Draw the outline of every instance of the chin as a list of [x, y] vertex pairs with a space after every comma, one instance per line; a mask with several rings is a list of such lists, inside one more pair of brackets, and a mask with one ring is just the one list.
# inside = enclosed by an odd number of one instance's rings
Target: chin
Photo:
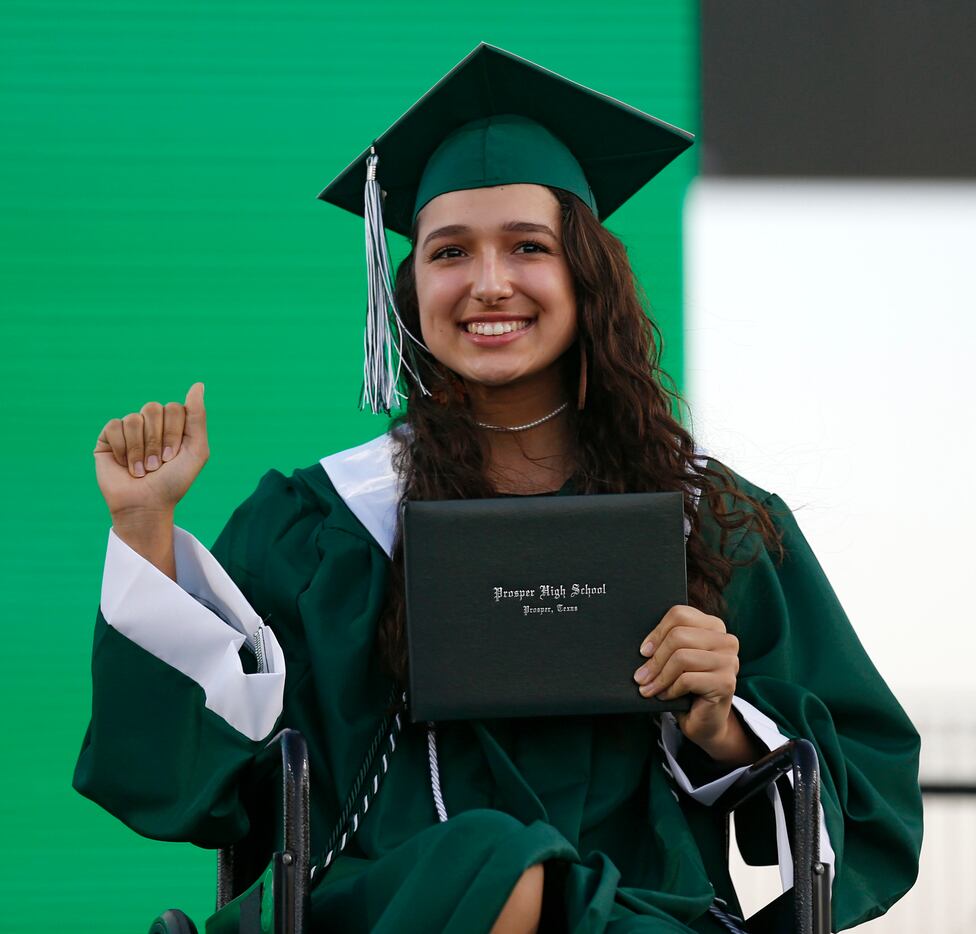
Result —
[[499, 387], [511, 384], [519, 381], [523, 374], [514, 372], [494, 372], [492, 373], [463, 373], [461, 374], [466, 381], [480, 385], [490, 387]]

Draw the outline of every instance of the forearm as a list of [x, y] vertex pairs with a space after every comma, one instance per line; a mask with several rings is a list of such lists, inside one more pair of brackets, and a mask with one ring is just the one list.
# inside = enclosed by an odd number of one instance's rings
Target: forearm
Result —
[[768, 750], [743, 723], [737, 711], [731, 707], [724, 731], [719, 735], [708, 740], [694, 741], [716, 764], [732, 768], [751, 764], [761, 757]]
[[177, 580], [173, 538], [174, 519], [172, 510], [159, 511], [131, 510], [113, 515], [113, 530], [122, 541], [173, 581]]

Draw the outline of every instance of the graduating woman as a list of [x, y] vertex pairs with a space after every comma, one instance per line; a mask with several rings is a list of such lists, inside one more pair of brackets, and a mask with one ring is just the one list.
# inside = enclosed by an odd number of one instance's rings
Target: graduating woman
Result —
[[[692, 437], [672, 415], [674, 398], [658, 365], [659, 345], [622, 245], [600, 222], [690, 144], [688, 134], [495, 48], [479, 46], [319, 196], [366, 216], [370, 295], [364, 399], [376, 410], [402, 409], [391, 430], [374, 441], [286, 476], [271, 470], [209, 550], [173, 524], [174, 509], [209, 457], [202, 384], [192, 386], [184, 404], [152, 405], [105, 425], [95, 448], [96, 474], [113, 519], [94, 641], [92, 718], [77, 765], [74, 786], [144, 835], [214, 847], [237, 840], [248, 830], [237, 778], [273, 733], [285, 725], [302, 731], [310, 750], [312, 853], [323, 852], [366, 754], [407, 680], [399, 501], [672, 490], [684, 498], [689, 601], [648, 624], [637, 669], [619, 672], [644, 698], [692, 697], [685, 714], [471, 720], [403, 729], [388, 771], [342, 853], [329, 853], [313, 882], [312, 921], [331, 931], [725, 931], [715, 899], [738, 907], [727, 870], [721, 819], [709, 806], [752, 761], [793, 736], [813, 740], [822, 768], [821, 855], [831, 878], [835, 930], [882, 914], [915, 880], [921, 833], [917, 734], [869, 660], [785, 503], [714, 460], [697, 455]], [[738, 825], [752, 859], [778, 862], [791, 885], [782, 803], [775, 792]], [[392, 279], [387, 266], [384, 226], [409, 237], [413, 248]], [[456, 660], [477, 680], [479, 659]]]

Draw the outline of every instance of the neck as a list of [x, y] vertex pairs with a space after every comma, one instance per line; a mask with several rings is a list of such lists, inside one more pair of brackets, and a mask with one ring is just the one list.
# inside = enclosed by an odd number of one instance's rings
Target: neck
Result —
[[558, 373], [547, 374], [545, 378], [493, 386], [470, 382], [466, 384], [472, 414], [477, 421], [499, 426], [514, 427], [530, 423], [549, 414], [567, 400], [567, 394]]
[[[544, 492], [560, 488], [572, 472], [573, 466], [570, 412], [568, 408], [554, 417], [525, 431], [513, 432], [480, 429], [488, 458], [487, 473], [498, 492], [513, 493]], [[568, 399], [561, 382], [550, 380], [541, 385], [468, 386], [472, 414], [477, 421], [496, 426], [514, 427], [529, 424], [550, 414]]]

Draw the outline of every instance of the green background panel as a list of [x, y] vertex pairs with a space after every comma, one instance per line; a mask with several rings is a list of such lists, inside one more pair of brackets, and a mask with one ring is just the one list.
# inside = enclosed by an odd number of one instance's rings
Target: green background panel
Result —
[[[86, 724], [90, 693], [88, 657], [108, 520], [94, 480], [90, 451], [103, 423], [151, 401], [181, 400], [194, 379], [206, 381], [212, 460], [179, 510], [178, 522], [209, 543], [231, 511], [270, 466], [287, 471], [379, 433], [383, 421], [357, 412], [364, 298], [361, 221], [315, 199], [316, 192], [481, 39], [501, 46], [694, 132], [697, 124], [697, 17], [693, 2], [450, 4], [266, 2], [8, 2], [0, 6], [0, 328], [4, 513], [2, 569], [6, 616], [0, 702], [8, 728], [0, 791], [0, 875], [5, 893], [3, 930], [48, 932], [69, 920], [102, 932], [144, 931], [157, 911], [177, 903], [202, 920], [213, 902], [213, 853], [143, 840], [70, 789], [71, 772]], [[612, 218], [609, 226], [624, 239], [666, 334], [668, 370], [681, 377], [680, 206], [696, 160], [692, 149]]]

